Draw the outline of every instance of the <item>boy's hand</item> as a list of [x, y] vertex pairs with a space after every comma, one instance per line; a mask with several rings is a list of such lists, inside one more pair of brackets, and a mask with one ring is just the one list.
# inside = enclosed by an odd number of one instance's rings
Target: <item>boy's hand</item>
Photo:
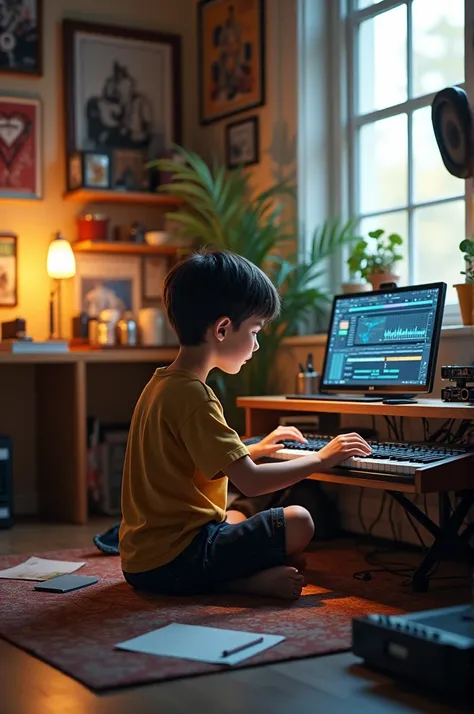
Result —
[[284, 440], [292, 440], [307, 444], [307, 441], [303, 435], [296, 427], [286, 426], [279, 426], [259, 442], [248, 447], [253, 462], [265, 457], [270, 457], [276, 454], [284, 447], [281, 442]]
[[348, 458], [354, 456], [368, 456], [372, 450], [368, 443], [357, 433], [340, 434], [334, 438], [324, 447], [318, 451], [317, 456], [320, 461], [321, 468], [325, 470], [330, 468], [336, 466]]

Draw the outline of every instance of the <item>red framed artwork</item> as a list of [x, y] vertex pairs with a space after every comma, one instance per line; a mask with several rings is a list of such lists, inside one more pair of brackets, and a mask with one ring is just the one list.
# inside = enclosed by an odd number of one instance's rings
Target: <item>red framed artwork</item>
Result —
[[38, 199], [42, 197], [41, 166], [41, 101], [37, 99], [8, 96], [0, 96], [0, 198]]

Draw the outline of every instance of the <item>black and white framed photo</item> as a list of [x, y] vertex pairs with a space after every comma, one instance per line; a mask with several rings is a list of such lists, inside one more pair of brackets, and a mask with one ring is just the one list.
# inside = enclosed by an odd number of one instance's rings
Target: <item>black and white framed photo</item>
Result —
[[0, 0], [0, 74], [15, 74], [40, 76], [42, 72], [42, 24], [43, 4], [42, 0]]
[[156, 158], [162, 151], [181, 141], [181, 41], [179, 36], [111, 25], [102, 25], [63, 19], [63, 29], [66, 132], [67, 155], [76, 150], [102, 152], [113, 153], [116, 149], [142, 151], [146, 160]]
[[256, 164], [259, 162], [259, 117], [257, 115], [238, 121], [227, 124], [225, 129], [226, 135], [226, 162], [229, 169]]

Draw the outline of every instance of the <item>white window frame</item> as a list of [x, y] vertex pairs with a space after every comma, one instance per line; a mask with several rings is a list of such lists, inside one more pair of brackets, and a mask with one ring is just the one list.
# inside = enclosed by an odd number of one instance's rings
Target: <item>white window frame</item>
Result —
[[[411, 8], [413, 0], [384, 0], [357, 11], [357, 0], [342, 0], [338, 3], [329, 0], [329, 23], [329, 27], [337, 56], [332, 58], [332, 66], [340, 68], [341, 86], [345, 88], [346, 100], [341, 102], [341, 126], [347, 128], [341, 132], [342, 144], [347, 147], [346, 162], [341, 155], [339, 181], [346, 185], [346, 200], [341, 209], [359, 220], [391, 213], [398, 210], [407, 212], [408, 222], [408, 255], [409, 281], [413, 282], [415, 242], [413, 235], [413, 213], [420, 207], [441, 205], [457, 201], [464, 196], [466, 204], [466, 235], [472, 235], [472, 217], [469, 209], [473, 198], [472, 180], [464, 182], [464, 191], [461, 181], [459, 194], [453, 197], [415, 203], [413, 193], [413, 151], [412, 118], [415, 110], [431, 105], [435, 93], [409, 99], [394, 106], [360, 115], [356, 114], [358, 83], [358, 64], [357, 29], [361, 22], [400, 6], [407, 6], [407, 97], [411, 96], [413, 32]], [[357, 191], [359, 173], [359, 164], [357, 135], [361, 126], [402, 114], [407, 115], [408, 149], [408, 203], [388, 209], [369, 213], [358, 212], [359, 198]], [[465, 0], [465, 82], [461, 85], [469, 94], [473, 83], [473, 51], [469, 40], [474, 14], [470, 0]], [[459, 306], [454, 304], [445, 306], [444, 324], [460, 324]], [[349, 277], [347, 266], [341, 267], [344, 280]], [[345, 48], [336, 40], [345, 39]], [[339, 18], [335, 17], [334, 10], [339, 11]], [[458, 251], [458, 243], [452, 248]], [[471, 97], [474, 102], [474, 95], [471, 90]]]

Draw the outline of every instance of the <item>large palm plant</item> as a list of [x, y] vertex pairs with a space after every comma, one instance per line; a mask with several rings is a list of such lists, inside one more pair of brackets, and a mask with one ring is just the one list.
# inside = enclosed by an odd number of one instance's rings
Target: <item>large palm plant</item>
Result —
[[267, 326], [260, 336], [260, 350], [258, 356], [246, 365], [239, 375], [231, 377], [219, 373], [211, 375], [211, 379], [225, 405], [227, 417], [236, 428], [240, 427], [239, 416], [235, 409], [235, 399], [237, 395], [267, 394], [275, 391], [276, 382], [273, 367], [278, 348], [285, 337], [296, 334], [300, 326], [309, 316], [326, 313], [331, 295], [322, 284], [327, 270], [326, 259], [355, 239], [353, 222], [342, 223], [338, 220], [325, 222], [313, 233], [308, 250], [304, 253], [294, 248], [298, 242], [296, 219], [292, 216], [288, 219], [288, 200], [294, 199], [295, 193], [294, 187], [286, 182], [279, 183], [264, 191], [254, 194], [251, 189], [249, 173], [244, 170], [226, 171], [225, 167], [215, 163], [212, 169], [195, 153], [179, 148], [179, 159], [160, 159], [152, 164], [154, 168], [172, 174], [171, 183], [160, 186], [160, 190], [183, 200], [182, 207], [168, 216], [175, 222], [179, 223], [181, 235], [192, 240], [194, 245], [209, 245], [230, 250], [245, 257], [264, 270], [270, 277], [282, 296], [282, 310], [279, 318]]

